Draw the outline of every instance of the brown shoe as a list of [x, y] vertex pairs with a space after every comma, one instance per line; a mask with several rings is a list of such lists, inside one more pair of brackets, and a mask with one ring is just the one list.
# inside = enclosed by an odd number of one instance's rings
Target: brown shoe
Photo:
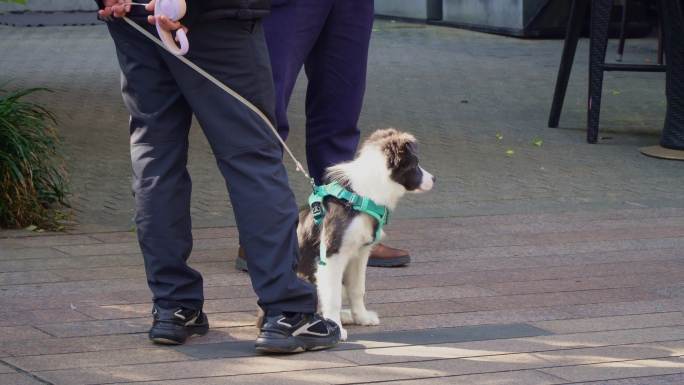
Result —
[[248, 272], [247, 257], [244, 248], [241, 246], [239, 246], [238, 253], [238, 255], [235, 262], [235, 268], [240, 271], [247, 272]]
[[398, 249], [386, 246], [382, 244], [377, 244], [372, 251], [368, 262], [368, 266], [377, 267], [401, 267], [410, 263], [410, 255], [406, 250]]

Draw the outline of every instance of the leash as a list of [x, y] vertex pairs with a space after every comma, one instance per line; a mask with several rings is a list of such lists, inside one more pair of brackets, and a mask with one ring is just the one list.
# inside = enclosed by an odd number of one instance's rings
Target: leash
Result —
[[[182, 28], [176, 32], [181, 44], [180, 48], [176, 45], [171, 34], [163, 30], [157, 23], [157, 30], [162, 39], [157, 38], [143, 27], [124, 15], [123, 20], [147, 38], [168, 52], [174, 55], [183, 63], [241, 103], [257, 115], [273, 133], [296, 166], [296, 170], [304, 175], [312, 186], [313, 191], [309, 198], [309, 203], [316, 226], [320, 226], [326, 213], [323, 203], [324, 198], [331, 196], [349, 203], [353, 209], [364, 213], [375, 219], [379, 225], [374, 234], [374, 239], [371, 244], [377, 243], [380, 239], [383, 228], [389, 221], [390, 212], [388, 208], [377, 204], [369, 198], [360, 196], [346, 189], [336, 182], [327, 185], [317, 186], [314, 180], [289, 148], [267, 116], [257, 107], [247, 99], [188, 59], [184, 55], [189, 49], [189, 42]], [[173, 8], [167, 1], [157, 0], [155, 11], [155, 16], [165, 15], [172, 20], [179, 20], [185, 12], [185, 3], [181, 1], [175, 3], [183, 6]], [[319, 265], [323, 266], [327, 265], [327, 245], [319, 239]], [[147, 4], [131, 2], [130, 5], [145, 5]]]
[[[312, 186], [315, 187], [315, 183], [313, 179], [282, 138], [270, 120], [261, 110], [248, 100], [212, 75], [207, 72], [185, 57], [176, 53], [163, 42], [140, 25], [124, 15], [123, 20], [153, 42], [178, 58], [182, 62], [209, 81], [234, 98], [256, 114], [266, 125], [273, 133], [284, 149], [296, 166], [296, 170], [304, 175]], [[139, 4], [132, 3], [134, 6]]]

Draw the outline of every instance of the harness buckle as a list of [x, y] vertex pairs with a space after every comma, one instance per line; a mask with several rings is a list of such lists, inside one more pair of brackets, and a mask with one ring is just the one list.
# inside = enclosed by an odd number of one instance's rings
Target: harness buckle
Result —
[[316, 224], [320, 224], [322, 222], [324, 215], [324, 210], [322, 202], [314, 202], [310, 204], [311, 209], [311, 213], [313, 217]]

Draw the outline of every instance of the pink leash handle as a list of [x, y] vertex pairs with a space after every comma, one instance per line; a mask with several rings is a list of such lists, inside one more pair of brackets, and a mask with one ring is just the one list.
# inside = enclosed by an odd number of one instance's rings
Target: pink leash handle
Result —
[[[177, 56], [182, 56], [188, 53], [189, 49], [189, 42], [185, 31], [181, 28], [176, 31], [176, 39], [175, 41], [172, 33], [163, 29], [157, 22], [156, 24], [157, 31], [160, 38], [168, 50], [168, 51]], [[173, 21], [178, 21], [184, 17], [186, 12], [186, 4], [184, 0], [157, 0], [155, 7], [155, 17], [164, 16]], [[176, 42], [176, 40], [180, 43], [180, 48]]]

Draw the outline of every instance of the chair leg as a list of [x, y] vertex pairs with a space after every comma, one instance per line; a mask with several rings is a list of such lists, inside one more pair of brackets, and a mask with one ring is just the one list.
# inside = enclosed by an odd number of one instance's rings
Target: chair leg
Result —
[[684, 42], [681, 38], [684, 33], [684, 4], [678, 1], [666, 0], [659, 0], [663, 11], [661, 16], [664, 33], [664, 38], [667, 66], [666, 86], [667, 102], [667, 110], [664, 127], [660, 143], [662, 147], [678, 150], [684, 150]]
[[[663, 42], [664, 38], [663, 33], [663, 29], [662, 22], [657, 25], [658, 44], [657, 49], [657, 63], [661, 66], [664, 62], [664, 57]], [[660, 11], [662, 12], [662, 6]]]
[[564, 101], [578, 43], [583, 26], [584, 19], [591, 0], [573, 0], [571, 7], [571, 11], [568, 23], [565, 41], [561, 60], [557, 76], [553, 100], [548, 123], [548, 126], [554, 128], [558, 127], [561, 113]]
[[625, 44], [626, 36], [627, 11], [629, 0], [623, 0], [621, 25], [620, 32], [618, 49], [616, 61], [621, 62], [623, 58]]
[[613, 4], [613, 0], [596, 0], [592, 1], [591, 18], [590, 58], [589, 71], [589, 85], [588, 108], [587, 131], [587, 141], [590, 143], [596, 143], [598, 139], [599, 122], [604, 70], [604, 66], [607, 46], [610, 17]]

